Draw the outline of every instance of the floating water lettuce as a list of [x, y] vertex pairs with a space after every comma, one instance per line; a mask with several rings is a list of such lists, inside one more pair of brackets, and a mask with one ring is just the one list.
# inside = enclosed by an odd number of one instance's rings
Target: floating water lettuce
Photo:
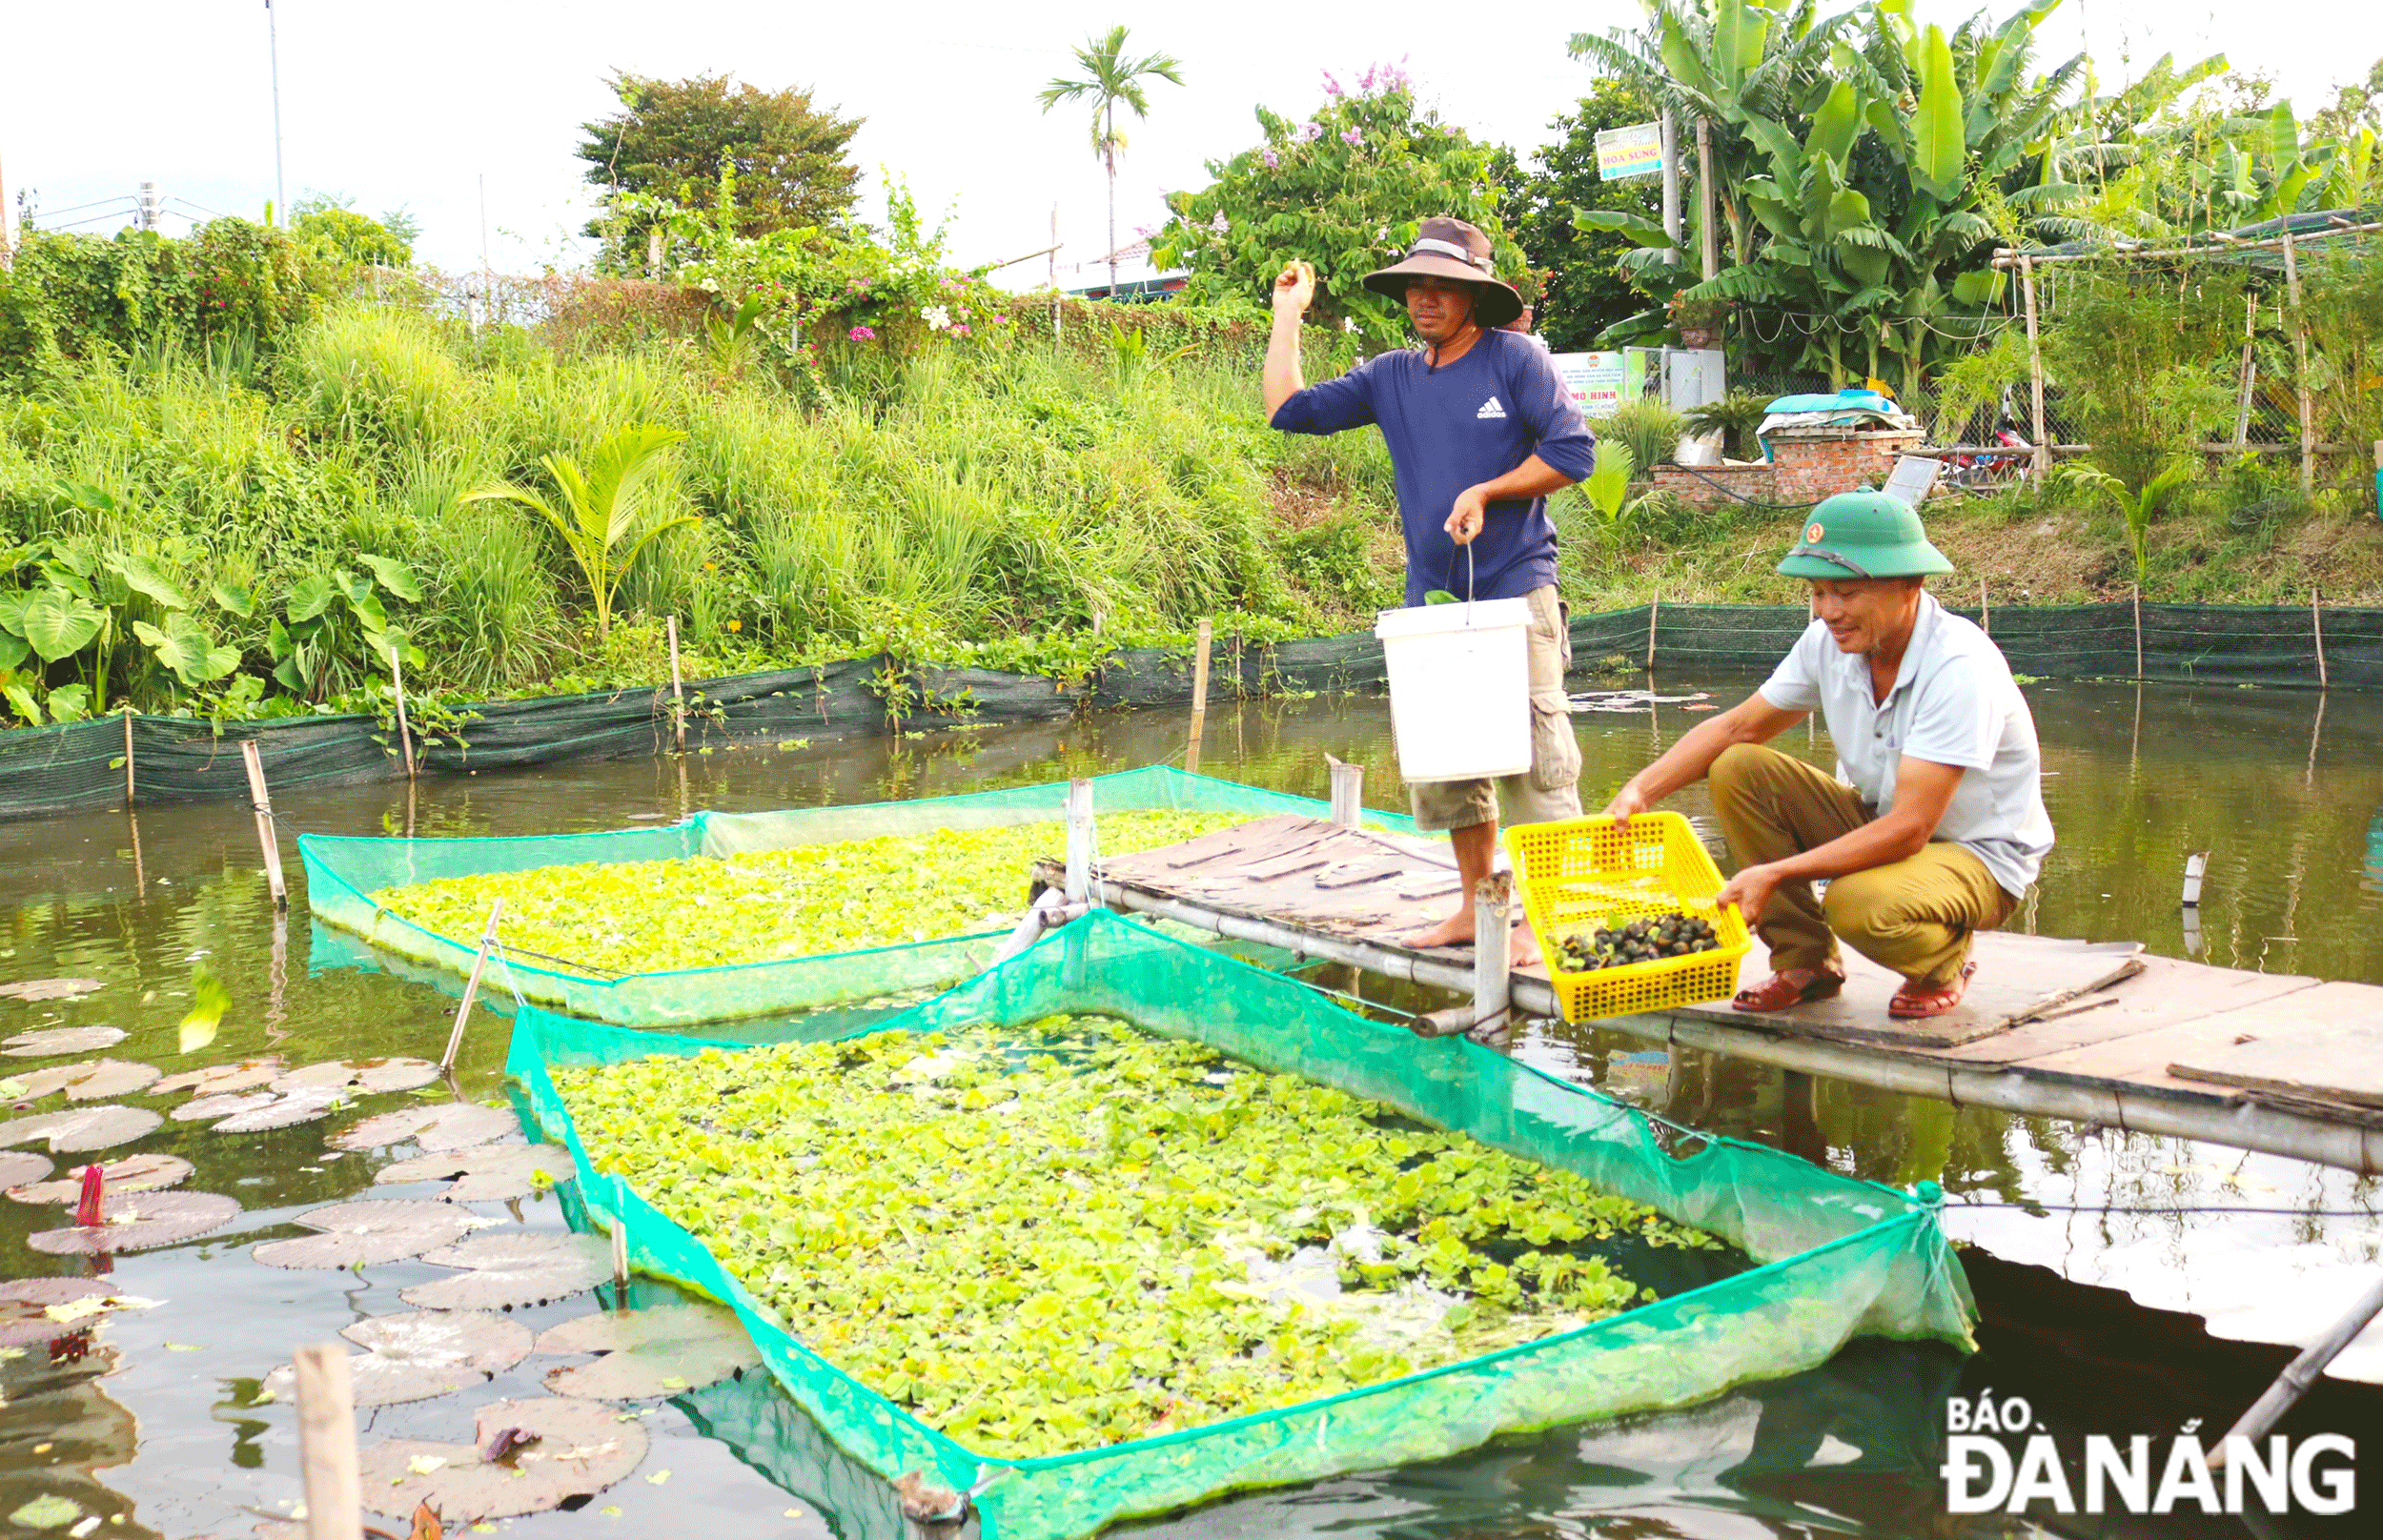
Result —
[[1649, 1297], [1598, 1250], [1618, 1241], [1718, 1249], [1719, 1242], [1556, 1170], [1409, 1121], [1376, 1103], [1089, 1016], [946, 1035], [889, 1032], [836, 1043], [640, 1061], [556, 1077], [597, 1168], [617, 1172], [715, 1251], [799, 1339], [933, 1426], [987, 1454], [1021, 1458], [1088, 1449], [1303, 1401], [1579, 1326]]
[[[640, 973], [761, 962], [1003, 928], [1028, 905], [1029, 867], [1036, 858], [1065, 856], [1066, 825], [1051, 821], [985, 829], [870, 838], [726, 857], [554, 866], [444, 880], [376, 891], [374, 903], [462, 945], [476, 945], [495, 899], [504, 900], [501, 938], [513, 946], [542, 954], [540, 966], [576, 963], [600, 972]], [[1139, 812], [1106, 815], [1096, 821], [1100, 853], [1114, 856], [1168, 845], [1244, 820], [1235, 814]]]

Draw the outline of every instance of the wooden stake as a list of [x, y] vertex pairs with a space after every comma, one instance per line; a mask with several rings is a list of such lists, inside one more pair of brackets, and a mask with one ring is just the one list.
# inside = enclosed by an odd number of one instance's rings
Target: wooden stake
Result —
[[1331, 821], [1340, 827], [1356, 828], [1361, 821], [1364, 769], [1362, 765], [1348, 763], [1327, 754], [1330, 780]]
[[2321, 690], [2329, 687], [2328, 670], [2322, 628], [2320, 591], [2312, 585], [2312, 635], [2314, 643], [2317, 669]]
[[288, 899], [278, 849], [276, 829], [271, 805], [257, 740], [251, 739], [242, 740], [242, 752], [271, 896], [277, 910], [287, 910]]
[[2292, 312], [2292, 334], [2296, 363], [2296, 393], [2301, 433], [2301, 484], [2304, 494], [2312, 491], [2315, 450], [2315, 428], [2309, 376], [2308, 338], [2301, 289], [2297, 272], [2294, 241], [2288, 213], [2282, 222], [2281, 244], [2288, 289], [2288, 296]]
[[1492, 871], [1477, 881], [1474, 898], [1476, 932], [1475, 942], [1474, 1034], [1486, 1038], [1503, 1032], [1508, 1025], [1511, 1003], [1511, 929], [1514, 902], [1514, 880], [1512, 872]]
[[1657, 628], [1660, 612], [1660, 592], [1651, 598], [1645, 670], [1651, 676], [1655, 665], [1657, 643]]
[[616, 1171], [613, 1175], [613, 1220], [609, 1239], [615, 1292], [616, 1309], [629, 1309], [629, 1255], [627, 1244], [624, 1182]]
[[2140, 584], [2135, 584], [2132, 593], [2132, 605], [2134, 638], [2136, 660], [2136, 678], [2139, 683], [2144, 679], [2144, 647], [2142, 627]]
[[2246, 324], [2239, 376], [2238, 415], [2233, 445], [2238, 453], [2245, 448], [2256, 373], [2254, 354], [2255, 321], [2258, 303], [2255, 292], [2246, 293]]
[[442, 1072], [451, 1069], [459, 1050], [469, 1015], [475, 1001], [490, 953], [497, 942], [503, 901], [499, 898], [493, 901], [487, 922], [453, 1025], [450, 1038], [439, 1065]]
[[132, 807], [135, 800], [135, 781], [133, 726], [133, 713], [129, 703], [124, 710], [124, 753], [126, 800], [128, 810]]
[[1081, 904], [1089, 902], [1094, 841], [1093, 784], [1090, 780], [1079, 778], [1070, 780], [1066, 798], [1067, 851], [1065, 891], [1068, 902]]
[[1982, 576], [1979, 581], [1981, 616], [1981, 627], [1990, 638], [1990, 609], [1986, 580]]
[[1208, 699], [1213, 630], [1212, 618], [1203, 618], [1197, 622], [1192, 692], [1192, 705], [1186, 759], [1186, 770], [1197, 773]]
[[307, 1514], [307, 1540], [361, 1540], [361, 1503], [350, 1360], [343, 1344], [318, 1343], [300, 1346], [292, 1353], [296, 1394], [296, 1417]]
[[674, 736], [677, 751], [682, 756], [685, 750], [684, 713], [682, 701], [682, 685], [679, 646], [677, 618], [673, 614], [666, 621], [671, 672], [674, 724]]
[[2049, 473], [2051, 456], [2045, 414], [2045, 375], [2040, 339], [2037, 296], [2032, 257], [2023, 253], [2018, 258], [2024, 302], [2025, 321], [2028, 349], [2031, 393], [2031, 429], [2034, 450], [2034, 468], [2039, 476]]
[[401, 664], [397, 649], [393, 646], [390, 653], [397, 724], [399, 733], [404, 768], [409, 780], [417, 777], [417, 764], [410, 735], [410, 728], [403, 697]]

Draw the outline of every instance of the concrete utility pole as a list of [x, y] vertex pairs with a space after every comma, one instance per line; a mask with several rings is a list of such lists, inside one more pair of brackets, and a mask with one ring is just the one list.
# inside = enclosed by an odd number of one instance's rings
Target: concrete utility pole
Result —
[[139, 183], [137, 225], [144, 230], [154, 231], [160, 228], [162, 199], [158, 184], [153, 180]]
[[277, 27], [272, 0], [264, 0], [268, 15], [269, 40], [269, 61], [274, 128], [275, 170], [275, 192], [272, 224], [286, 226], [288, 221], [286, 201], [284, 192], [282, 132], [278, 95], [277, 56]]

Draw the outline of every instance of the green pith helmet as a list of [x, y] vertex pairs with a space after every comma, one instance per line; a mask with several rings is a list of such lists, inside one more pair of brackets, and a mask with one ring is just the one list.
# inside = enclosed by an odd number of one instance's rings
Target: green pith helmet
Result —
[[1834, 495], [1811, 510], [1798, 543], [1777, 566], [1780, 574], [1799, 578], [1851, 579], [1947, 574], [1955, 570], [1949, 560], [1928, 541], [1919, 517], [1907, 503], [1884, 492], [1864, 491]]

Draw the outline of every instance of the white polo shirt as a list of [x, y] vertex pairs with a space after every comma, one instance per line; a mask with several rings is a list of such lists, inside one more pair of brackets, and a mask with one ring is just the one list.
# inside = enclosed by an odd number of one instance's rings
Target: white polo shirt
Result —
[[1838, 779], [1855, 788], [1875, 814], [1892, 807], [1900, 759], [1907, 755], [1965, 772], [1931, 840], [1956, 841], [1977, 854], [2000, 886], [2014, 896], [2024, 895], [2054, 842], [2054, 831], [2042, 800], [2039, 746], [2030, 710], [1999, 649], [1974, 623], [1946, 612], [1932, 595], [1923, 594], [1913, 633], [1894, 686], [1884, 702], [1874, 701], [1868, 659], [1841, 651], [1824, 623], [1815, 618], [1760, 691], [1764, 699], [1782, 711], [1821, 711], [1839, 753]]

